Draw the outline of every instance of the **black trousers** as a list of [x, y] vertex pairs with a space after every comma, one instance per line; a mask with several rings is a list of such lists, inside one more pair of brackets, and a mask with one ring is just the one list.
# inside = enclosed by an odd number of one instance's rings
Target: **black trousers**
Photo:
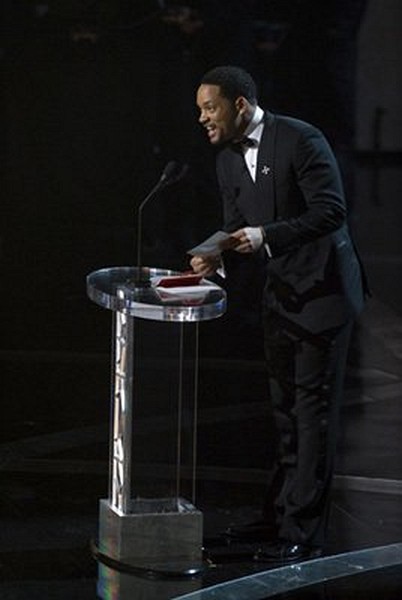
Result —
[[280, 317], [264, 318], [264, 333], [265, 351], [269, 376], [270, 393], [277, 435], [275, 467], [267, 495], [266, 516], [273, 513], [279, 539], [286, 541], [320, 546], [324, 544], [328, 518], [330, 489], [334, 466], [340, 407], [352, 321], [346, 323], [338, 328], [322, 332], [318, 335], [313, 335]]

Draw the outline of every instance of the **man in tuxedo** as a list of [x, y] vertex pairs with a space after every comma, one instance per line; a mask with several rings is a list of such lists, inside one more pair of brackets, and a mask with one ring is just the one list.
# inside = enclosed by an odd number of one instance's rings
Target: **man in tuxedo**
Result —
[[265, 352], [269, 377], [269, 390], [278, 436], [276, 467], [269, 488], [273, 501], [275, 536], [271, 543], [263, 544], [256, 554], [256, 560], [298, 560], [321, 554], [328, 518], [330, 488], [333, 471], [339, 412], [349, 340], [354, 319], [363, 306], [364, 298], [361, 266], [348, 232], [345, 200], [337, 163], [324, 135], [311, 124], [262, 110], [258, 105], [255, 82], [247, 72], [238, 67], [222, 66], [213, 69], [204, 75], [197, 92], [197, 102], [200, 112], [199, 122], [205, 129], [211, 145], [221, 147], [217, 157], [217, 176], [223, 204], [224, 228], [231, 236], [234, 248], [220, 256], [194, 256], [191, 263], [194, 272], [210, 277], [223, 264], [229, 279], [232, 263], [244, 261], [238, 273], [257, 266], [264, 279], [262, 306]]

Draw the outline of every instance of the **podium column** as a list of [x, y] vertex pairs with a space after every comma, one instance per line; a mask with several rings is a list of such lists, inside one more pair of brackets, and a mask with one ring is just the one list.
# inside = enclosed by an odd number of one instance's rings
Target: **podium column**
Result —
[[131, 499], [131, 455], [132, 433], [133, 356], [134, 352], [133, 345], [133, 318], [123, 312], [115, 311], [113, 317], [113, 346], [112, 350], [113, 372], [112, 388], [110, 450], [109, 499], [110, 507], [119, 515], [129, 514]]

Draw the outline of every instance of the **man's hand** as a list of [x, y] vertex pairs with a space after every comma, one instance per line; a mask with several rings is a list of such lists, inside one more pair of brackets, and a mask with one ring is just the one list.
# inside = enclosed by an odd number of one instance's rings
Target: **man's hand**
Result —
[[238, 230], [231, 234], [231, 236], [237, 239], [238, 243], [235, 247], [235, 251], [242, 253], [251, 253], [257, 251], [262, 245], [264, 241], [264, 237], [262, 229], [259, 227], [247, 227]]
[[195, 273], [204, 277], [214, 275], [217, 270], [221, 265], [221, 261], [220, 256], [207, 256], [195, 256], [191, 259], [190, 263], [192, 268]]

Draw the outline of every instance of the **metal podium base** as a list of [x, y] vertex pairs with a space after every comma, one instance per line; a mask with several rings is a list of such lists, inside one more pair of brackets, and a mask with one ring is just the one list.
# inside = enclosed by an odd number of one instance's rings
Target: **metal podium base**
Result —
[[120, 563], [140, 569], [162, 573], [174, 573], [186, 575], [199, 571], [202, 560], [203, 516], [192, 504], [183, 499], [166, 499], [132, 500], [129, 514], [120, 515], [110, 505], [107, 499], [100, 500], [99, 542], [98, 547], [100, 554]]

